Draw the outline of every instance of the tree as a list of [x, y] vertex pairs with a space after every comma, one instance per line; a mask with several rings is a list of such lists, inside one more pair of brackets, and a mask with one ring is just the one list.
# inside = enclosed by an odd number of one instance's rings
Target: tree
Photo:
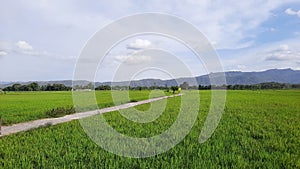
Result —
[[211, 89], [211, 85], [205, 86], [199, 85], [198, 88], [198, 90], [210, 90]]
[[5, 91], [13, 91], [13, 90], [12, 86], [7, 86], [9, 87], [6, 87], [2, 90]]
[[[34, 82], [29, 84], [28, 83], [27, 87], [30, 91], [39, 91], [40, 89], [40, 87], [38, 83]], [[32, 90], [30, 90], [30, 89], [31, 89]]]
[[32, 88], [29, 89], [27, 85], [23, 85], [18, 89], [21, 91], [32, 91], [30, 89]]
[[171, 86], [171, 88], [170, 88], [173, 92], [174, 95], [175, 91], [178, 91], [179, 87], [177, 86]]
[[46, 86], [42, 86], [41, 89], [44, 91], [68, 91], [72, 89], [71, 87], [68, 87], [63, 84], [54, 84], [50, 85], [52, 84], [47, 84]]
[[184, 83], [180, 85], [180, 89], [181, 88], [184, 90], [188, 90], [189, 86], [190, 85], [186, 82], [184, 82]]
[[101, 85], [97, 87], [96, 86], [95, 90], [111, 90], [111, 86], [107, 85]]
[[94, 85], [91, 83], [89, 83], [83, 88], [88, 89], [94, 89]]
[[21, 86], [23, 85], [16, 83], [18, 84], [13, 84], [12, 89], [12, 91], [19, 91]]

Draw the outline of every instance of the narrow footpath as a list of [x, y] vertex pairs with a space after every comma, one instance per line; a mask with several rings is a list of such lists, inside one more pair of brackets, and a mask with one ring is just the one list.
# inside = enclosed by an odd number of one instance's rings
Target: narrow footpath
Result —
[[42, 126], [53, 125], [54, 125], [67, 122], [74, 120], [80, 119], [92, 116], [99, 114], [115, 111], [132, 107], [139, 105], [148, 103], [156, 101], [173, 97], [178, 96], [182, 95], [181, 94], [177, 94], [177, 95], [166, 96], [140, 101], [132, 103], [128, 103], [111, 107], [96, 110], [78, 113], [67, 115], [62, 117], [54, 118], [49, 118], [36, 120], [22, 123], [15, 124], [10, 126], [2, 126], [1, 129], [1, 133], [0, 137], [20, 132], [31, 130]]

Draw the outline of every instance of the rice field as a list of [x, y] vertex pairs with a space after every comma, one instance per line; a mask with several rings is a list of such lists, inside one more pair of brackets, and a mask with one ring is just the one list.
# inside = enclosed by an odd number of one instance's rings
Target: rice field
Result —
[[[55, 108], [66, 107], [71, 107], [73, 104], [72, 96], [72, 92], [68, 91], [59, 91], [57, 92], [7, 92], [7, 94], [0, 95], [0, 114], [2, 117], [4, 125], [9, 125], [22, 122], [45, 118], [49, 117], [45, 112]], [[129, 91], [129, 97], [119, 97], [119, 99], [115, 100], [112, 99], [112, 95], [110, 91], [97, 91], [95, 92], [97, 104], [98, 108], [101, 108], [113, 106], [113, 105], [127, 103], [131, 101], [138, 101], [147, 99], [150, 97], [158, 97], [163, 95], [165, 93], [157, 92], [151, 95], [151, 91], [145, 90], [141, 91]], [[112, 91], [116, 94], [122, 96], [126, 94], [126, 91]]]
[[[300, 168], [300, 90], [267, 90], [263, 91], [227, 91], [227, 99], [225, 109], [219, 125], [209, 140], [202, 144], [197, 141], [207, 115], [210, 104], [210, 91], [200, 91], [200, 109], [196, 122], [188, 135], [178, 145], [166, 152], [152, 157], [144, 158], [131, 158], [119, 156], [106, 151], [92, 141], [83, 130], [79, 121], [75, 121], [53, 126], [41, 128], [0, 138], [0, 168]], [[170, 127], [177, 117], [180, 106], [180, 97], [167, 99], [167, 106], [162, 115], [154, 121], [147, 123], [141, 123], [133, 122], [125, 118], [117, 111], [105, 114], [105, 118], [113, 128], [122, 133], [134, 137], [147, 137], [159, 134]], [[71, 104], [70, 95], [57, 93], [65, 101], [58, 104]], [[150, 104], [137, 106], [137, 110], [145, 111], [149, 110]], [[21, 109], [18, 107], [11, 107], [7, 106], [5, 110]], [[185, 93], [192, 100], [193, 91]], [[39, 99], [32, 98], [32, 104]], [[21, 104], [31, 107], [19, 100]], [[44, 110], [37, 106], [36, 109]], [[14, 96], [10, 96], [12, 102]], [[1, 105], [1, 111], [5, 106]], [[45, 93], [44, 99], [48, 98]]]

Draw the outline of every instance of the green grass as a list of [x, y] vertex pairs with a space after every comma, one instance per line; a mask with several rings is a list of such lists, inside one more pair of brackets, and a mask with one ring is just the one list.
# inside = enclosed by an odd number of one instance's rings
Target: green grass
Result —
[[[3, 120], [3, 124], [6, 125], [44, 118], [51, 117], [46, 114], [46, 112], [52, 109], [67, 107], [68, 108], [73, 105], [72, 92], [9, 92], [6, 94], [0, 95], [0, 114]], [[160, 92], [155, 93], [151, 95], [150, 91], [145, 90], [143, 91], [130, 91], [128, 98], [122, 96], [126, 94], [126, 91], [114, 91], [115, 95], [120, 95], [117, 100], [113, 101], [110, 91], [96, 91], [97, 104], [99, 108], [109, 107], [115, 105], [126, 103], [132, 100], [138, 101], [148, 99], [150, 95], [150, 97], [156, 97], [164, 95]]]
[[[139, 159], [123, 157], [115, 155], [104, 150], [98, 146], [86, 135], [79, 122], [75, 121], [45, 128], [41, 128], [34, 130], [4, 137], [0, 139], [0, 168], [300, 168], [300, 90], [285, 90], [277, 91], [269, 90], [267, 91], [227, 91], [227, 99], [226, 108], [219, 125], [210, 139], [203, 144], [199, 144], [198, 139], [208, 111], [210, 103], [210, 91], [201, 91], [200, 95], [201, 97], [200, 110], [197, 121], [187, 137], [170, 151], [148, 158]], [[166, 111], [156, 120], [152, 122], [143, 124], [131, 122], [123, 117], [117, 112], [108, 113], [104, 115], [107, 120], [116, 130], [127, 135], [138, 137], [152, 136], [160, 133], [168, 128], [174, 121], [177, 117], [180, 103], [180, 97], [168, 99]], [[150, 105], [141, 105], [136, 108], [142, 110], [148, 110]]]

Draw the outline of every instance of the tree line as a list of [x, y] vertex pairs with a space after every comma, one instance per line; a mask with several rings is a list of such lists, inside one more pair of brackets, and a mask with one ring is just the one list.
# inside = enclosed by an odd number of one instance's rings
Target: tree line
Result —
[[63, 84], [49, 84], [40, 86], [38, 83], [34, 82], [31, 83], [26, 85], [24, 85], [17, 83], [2, 89], [4, 91], [69, 91], [73, 89], [76, 90], [86, 89], [105, 90], [154, 90], [156, 89], [161, 90], [174, 91], [173, 92], [179, 89], [179, 88], [183, 90], [207, 90], [216, 89], [239, 90], [252, 90], [275, 89], [300, 89], [300, 84], [287, 84], [272, 82], [256, 84], [246, 85], [239, 85], [241, 84], [233, 85], [225, 85], [219, 86], [207, 85], [191, 86], [186, 82], [178, 86], [175, 86], [167, 87], [167, 85], [163, 86], [152, 86], [148, 87], [144, 86], [138, 86], [134, 87], [128, 86], [116, 86], [104, 85], [100, 85], [96, 87], [90, 83], [88, 85], [82, 86], [74, 86], [74, 88], [67, 86]]
[[49, 84], [40, 86], [38, 83], [34, 82], [31, 83], [27, 85], [22, 85], [18, 83], [14, 84], [11, 86], [6, 87], [1, 90], [5, 91], [68, 91], [72, 90], [72, 87], [65, 86], [64, 84]]

